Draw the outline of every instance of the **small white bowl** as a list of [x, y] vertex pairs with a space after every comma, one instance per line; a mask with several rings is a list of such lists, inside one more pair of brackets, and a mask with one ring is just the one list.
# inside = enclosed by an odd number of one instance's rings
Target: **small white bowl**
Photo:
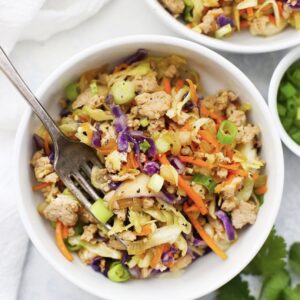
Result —
[[253, 108], [251, 115], [252, 121], [260, 127], [262, 132], [262, 157], [267, 163], [266, 168], [269, 190], [265, 197], [265, 203], [260, 209], [256, 223], [240, 233], [239, 240], [228, 250], [228, 257], [227, 261], [221, 261], [213, 252], [193, 263], [186, 271], [178, 275], [158, 277], [147, 280], [133, 280], [122, 284], [114, 283], [85, 265], [76, 257], [73, 263], [66, 261], [59, 251], [55, 243], [53, 228], [37, 213], [36, 206], [42, 200], [41, 195], [32, 191], [31, 187], [34, 182], [34, 178], [29, 163], [33, 152], [32, 135], [39, 123], [29, 108], [25, 113], [17, 133], [15, 148], [15, 171], [17, 183], [19, 212], [28, 233], [34, 244], [43, 256], [64, 276], [76, 285], [89, 292], [104, 299], [123, 300], [144, 299], [142, 300], [163, 299], [181, 300], [194, 299], [203, 296], [217, 289], [235, 276], [249, 263], [259, 250], [270, 233], [279, 209], [283, 187], [284, 170], [282, 148], [279, 137], [273, 125], [271, 116], [264, 100], [256, 88], [246, 76], [236, 67], [226, 59], [214, 52], [202, 46], [185, 40], [163, 36], [138, 36], [126, 37], [101, 43], [83, 51], [70, 59], [54, 72], [43, 84], [36, 94], [48, 111], [54, 116], [58, 116], [58, 101], [61, 97], [66, 84], [76, 79], [85, 71], [108, 62], [115, 63], [121, 58], [134, 52], [139, 48], [145, 48], [152, 54], [164, 55], [177, 54], [186, 57], [190, 65], [200, 73], [202, 83], [208, 93], [214, 93], [222, 87], [236, 91], [242, 100], [251, 104]]
[[263, 53], [276, 51], [286, 49], [300, 44], [300, 32], [292, 28], [288, 28], [276, 35], [268, 37], [260, 37], [251, 35], [248, 31], [239, 32], [234, 33], [230, 38], [218, 39], [202, 34], [195, 32], [187, 27], [181, 22], [175, 18], [160, 4], [158, 0], [147, 0], [147, 2], [154, 13], [169, 27], [182, 36], [209, 47], [222, 51], [238, 53]]
[[286, 146], [295, 154], [300, 157], [300, 147], [288, 134], [284, 128], [279, 117], [277, 109], [277, 98], [280, 84], [282, 79], [286, 72], [296, 61], [300, 60], [300, 47], [297, 47], [288, 53], [280, 62], [276, 68], [271, 79], [268, 96], [268, 102], [271, 113], [275, 123], [280, 135], [281, 139]]

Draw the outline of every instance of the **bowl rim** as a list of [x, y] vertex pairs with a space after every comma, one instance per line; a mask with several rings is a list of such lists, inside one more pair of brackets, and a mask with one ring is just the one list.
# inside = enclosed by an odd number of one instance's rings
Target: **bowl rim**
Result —
[[298, 156], [300, 157], [300, 145], [293, 141], [293, 140], [288, 134], [284, 128], [280, 120], [277, 109], [277, 97], [280, 83], [284, 75], [288, 69], [294, 63], [298, 60], [300, 60], [300, 45], [298, 47], [287, 53], [281, 60], [274, 71], [271, 79], [269, 88], [268, 97], [268, 102], [271, 113], [275, 123], [280, 135], [281, 139], [288, 149]]
[[253, 46], [246, 45], [238, 45], [230, 43], [225, 40], [218, 39], [201, 34], [195, 32], [185, 26], [164, 9], [162, 5], [156, 0], [146, 0], [146, 1], [150, 7], [159, 17], [167, 26], [184, 37], [211, 48], [222, 51], [234, 53], [247, 54], [251, 54], [264, 53], [283, 50], [286, 49], [291, 48], [300, 44], [300, 31], [298, 39], [293, 38], [288, 40], [283, 43], [279, 41], [274, 45], [261, 45], [253, 44]]
[[[271, 125], [272, 119], [267, 106], [262, 96], [252, 82], [245, 74], [229, 61], [219, 54], [203, 46], [190, 41], [178, 38], [159, 35], [133, 35], [109, 40], [92, 46], [74, 55], [50, 74], [42, 84], [36, 93], [36, 97], [40, 98], [51, 85], [53, 81], [61, 76], [65, 70], [74, 65], [79, 63], [86, 58], [100, 51], [128, 44], [145, 43], [157, 43], [170, 46], [181, 47], [192, 50], [196, 49], [204, 56], [214, 59], [215, 62], [225, 68], [230, 69], [232, 73], [237, 74], [244, 87], [247, 86], [253, 96], [260, 100], [260, 108], [268, 120]], [[38, 234], [33, 227], [29, 218], [24, 209], [26, 207], [21, 190], [21, 185], [17, 183], [22, 181], [22, 173], [19, 167], [22, 157], [22, 139], [26, 132], [27, 126], [33, 113], [30, 108], [27, 108], [19, 125], [15, 141], [14, 154], [14, 167], [16, 179], [17, 193], [17, 202], [18, 210], [25, 228], [30, 238], [35, 246], [44, 258], [63, 276], [75, 285], [88, 292], [96, 296], [109, 300], [117, 300], [114, 296], [106, 294], [101, 296], [98, 290], [91, 287], [88, 283], [80, 281], [77, 277], [70, 272], [67, 272], [51, 254], [47, 250], [41, 241]], [[232, 266], [232, 268], [217, 281], [214, 286], [204, 291], [196, 288], [187, 295], [186, 299], [194, 299], [209, 294], [228, 282], [245, 268], [258, 252], [267, 238], [273, 226], [279, 210], [282, 198], [284, 175], [284, 166], [282, 146], [275, 130], [270, 128], [272, 135], [272, 139], [277, 147], [273, 150], [277, 152], [278, 159], [276, 163], [279, 173], [276, 180], [281, 183], [278, 187], [278, 200], [273, 207], [273, 215], [267, 219], [261, 235], [258, 236], [249, 253], [237, 266]]]

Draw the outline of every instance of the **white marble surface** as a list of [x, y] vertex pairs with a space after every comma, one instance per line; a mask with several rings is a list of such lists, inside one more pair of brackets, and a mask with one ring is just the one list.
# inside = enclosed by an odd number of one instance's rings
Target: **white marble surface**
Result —
[[[35, 90], [39, 85], [54, 69], [71, 56], [83, 49], [103, 40], [120, 36], [136, 34], [152, 34], [175, 35], [164, 26], [149, 10], [144, 0], [112, 0], [100, 13], [74, 29], [57, 35], [45, 43], [27, 42], [18, 43], [11, 56], [12, 60], [31, 88]], [[44, 260], [34, 247], [30, 244], [27, 255], [18, 296], [18, 300], [32, 300], [39, 299], [48, 300], [57, 299], [88, 300], [99, 299], [81, 290], [66, 280]], [[299, 194], [300, 190], [298, 182], [300, 174], [299, 159], [286, 149], [284, 149], [286, 179], [282, 207], [276, 224], [280, 234], [284, 235], [288, 243], [300, 239], [300, 226], [296, 223], [299, 219], [300, 203]], [[268, 87], [272, 72], [285, 52], [278, 52], [261, 55], [243, 55], [223, 54], [251, 78], [266, 99]], [[208, 300], [213, 298], [212, 294], [202, 299]], [[10, 143], [12, 148], [12, 139]]]

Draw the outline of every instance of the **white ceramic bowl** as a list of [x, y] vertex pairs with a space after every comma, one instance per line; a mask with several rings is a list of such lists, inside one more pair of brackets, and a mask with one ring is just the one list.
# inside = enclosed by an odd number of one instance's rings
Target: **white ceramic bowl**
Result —
[[32, 146], [32, 134], [38, 123], [32, 112], [28, 109], [20, 125], [17, 136], [15, 157], [16, 167], [15, 171], [17, 178], [19, 197], [18, 205], [20, 214], [28, 233], [34, 244], [43, 256], [64, 276], [76, 285], [93, 294], [105, 299], [124, 300], [147, 299], [168, 299], [177, 300], [194, 299], [207, 294], [213, 291], [230, 280], [245, 267], [256, 254], [266, 239], [274, 223], [280, 204], [283, 185], [283, 159], [281, 143], [275, 129], [272, 125], [272, 120], [264, 100], [256, 88], [244, 74], [232, 64], [221, 56], [206, 48], [185, 40], [163, 36], [135, 36], [118, 39], [99, 44], [82, 52], [70, 59], [59, 68], [46, 80], [37, 93], [38, 97], [53, 116], [58, 114], [58, 102], [66, 84], [75, 79], [84, 71], [109, 62], [113, 63], [142, 47], [148, 50], [153, 54], [178, 54], [188, 58], [189, 64], [200, 72], [203, 85], [208, 93], [213, 93], [222, 88], [228, 88], [237, 91], [243, 101], [251, 103], [253, 107], [252, 118], [253, 122], [259, 125], [262, 131], [262, 157], [267, 163], [266, 172], [269, 177], [268, 181], [269, 191], [266, 195], [265, 202], [259, 213], [257, 222], [242, 233], [237, 243], [232, 246], [228, 252], [229, 260], [221, 261], [215, 254], [211, 253], [195, 262], [182, 275], [162, 278], [154, 278], [147, 280], [135, 280], [121, 284], [114, 283], [85, 265], [77, 258], [72, 264], [65, 260], [56, 247], [53, 229], [39, 215], [36, 210], [37, 203], [41, 200], [41, 195], [32, 192], [31, 187], [34, 182], [32, 171], [29, 164], [33, 151]]
[[271, 52], [286, 49], [300, 44], [300, 32], [292, 28], [288, 28], [279, 34], [267, 38], [261, 37], [253, 36], [247, 31], [235, 33], [229, 38], [222, 39], [218, 39], [195, 32], [187, 27], [181, 22], [176, 19], [160, 4], [158, 0], [147, 0], [147, 2], [154, 13], [168, 26], [183, 37], [187, 38], [204, 45], [221, 51], [240, 53], [260, 53]]
[[280, 120], [277, 109], [277, 97], [280, 83], [284, 75], [290, 66], [297, 61], [300, 60], [300, 47], [297, 47], [288, 53], [280, 62], [276, 68], [271, 79], [268, 96], [268, 102], [269, 106], [272, 116], [280, 135], [281, 139], [286, 146], [295, 154], [300, 157], [300, 146], [295, 142], [293, 140], [288, 134], [285, 130]]

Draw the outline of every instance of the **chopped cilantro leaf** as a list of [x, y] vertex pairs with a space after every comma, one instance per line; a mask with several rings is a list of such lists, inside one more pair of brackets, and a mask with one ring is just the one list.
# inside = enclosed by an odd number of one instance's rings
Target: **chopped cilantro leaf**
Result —
[[246, 274], [261, 275], [267, 278], [267, 277], [271, 276], [278, 271], [284, 269], [285, 263], [284, 259], [287, 254], [286, 246], [285, 242], [283, 238], [277, 235], [275, 229], [273, 229], [267, 240], [259, 252], [249, 265], [242, 271]]
[[287, 287], [284, 291], [283, 296], [284, 294], [284, 300], [299, 300], [300, 298], [300, 285], [297, 286], [297, 287], [293, 289], [289, 287]]
[[289, 285], [290, 283], [290, 277], [287, 271], [283, 270], [277, 272], [271, 277], [263, 284], [263, 290], [265, 295], [265, 299], [268, 300], [282, 300], [284, 291]]
[[291, 247], [289, 253], [289, 263], [291, 268], [296, 274], [300, 275], [300, 242], [296, 243], [294, 243]]
[[248, 283], [242, 280], [240, 276], [237, 276], [225, 285], [218, 290], [217, 299], [218, 300], [254, 300], [254, 297], [251, 296], [249, 292]]

